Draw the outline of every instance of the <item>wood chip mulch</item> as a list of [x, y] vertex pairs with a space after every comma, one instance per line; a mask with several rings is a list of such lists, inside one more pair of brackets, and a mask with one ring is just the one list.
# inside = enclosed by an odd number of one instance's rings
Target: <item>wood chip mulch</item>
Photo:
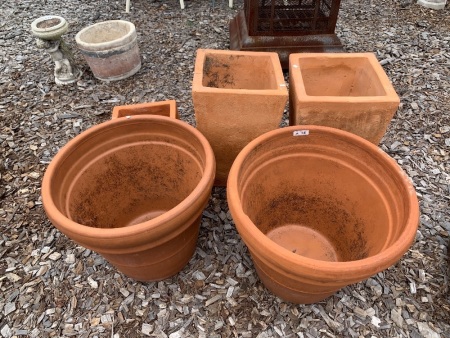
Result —
[[[54, 228], [45, 216], [40, 197], [41, 180], [48, 164], [59, 149], [81, 131], [109, 119], [113, 106], [169, 99], [177, 101], [182, 120], [195, 125], [191, 94], [195, 51], [199, 48], [229, 49], [228, 22], [244, 4], [237, 0], [232, 10], [225, 1], [186, 1], [186, 10], [180, 10], [178, 1], [131, 0], [131, 13], [125, 13], [125, 1], [27, 0], [6, 0], [1, 3], [0, 23], [0, 336], [7, 337], [237, 337], [450, 337], [450, 303], [447, 247], [449, 242], [450, 213], [450, 7], [437, 11], [424, 8], [409, 0], [386, 0], [342, 1], [336, 32], [348, 52], [375, 52], [401, 98], [401, 104], [380, 146], [397, 161], [411, 178], [419, 196], [421, 213], [419, 229], [415, 243], [396, 265], [360, 283], [346, 287], [325, 301], [311, 305], [295, 305], [284, 302], [267, 291], [259, 280], [246, 248], [237, 233], [227, 207], [225, 189], [215, 188], [203, 217], [197, 251], [187, 266], [175, 277], [156, 283], [138, 283], [119, 273], [99, 255], [77, 245]], [[143, 65], [139, 73], [128, 79], [108, 84], [95, 79], [75, 46], [74, 36], [81, 29], [95, 22], [121, 18], [136, 24]], [[51, 58], [37, 48], [30, 31], [31, 21], [47, 13], [64, 16], [70, 25], [65, 41], [74, 52], [76, 62], [84, 70], [81, 78], [75, 85], [55, 86]]]

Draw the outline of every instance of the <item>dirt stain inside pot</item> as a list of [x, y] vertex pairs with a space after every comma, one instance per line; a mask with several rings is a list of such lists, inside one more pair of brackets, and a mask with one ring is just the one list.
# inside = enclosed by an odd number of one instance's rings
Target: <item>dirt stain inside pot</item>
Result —
[[[328, 196], [303, 195], [293, 192], [288, 192], [282, 195], [269, 198], [262, 203], [257, 203], [248, 214], [258, 228], [268, 236], [287, 237], [286, 242], [281, 238], [279, 244], [291, 250], [308, 257], [328, 261], [351, 261], [367, 258], [370, 246], [367, 242], [367, 237], [365, 233], [367, 225], [359, 216], [358, 212], [341, 200]], [[291, 231], [290, 226], [299, 228]], [[334, 250], [334, 254], [329, 252]]]
[[146, 222], [158, 217], [175, 207], [192, 192], [201, 178], [201, 169], [189, 155], [169, 145], [156, 143], [126, 147], [106, 156], [102, 157], [82, 172], [69, 192], [71, 202], [68, 206], [68, 216], [77, 223], [96, 228], [122, 228]]

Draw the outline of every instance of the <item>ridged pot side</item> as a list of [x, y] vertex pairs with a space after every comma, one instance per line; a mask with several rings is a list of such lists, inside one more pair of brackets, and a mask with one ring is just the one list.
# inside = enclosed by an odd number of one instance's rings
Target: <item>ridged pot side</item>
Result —
[[[394, 264], [408, 249], [414, 239], [418, 224], [419, 210], [415, 192], [409, 180], [393, 159], [371, 143], [353, 134], [332, 128], [315, 126], [294, 126], [267, 133], [251, 142], [238, 156], [231, 169], [227, 190], [229, 207], [237, 228], [243, 240], [248, 247], [259, 276], [268, 289], [281, 298], [294, 303], [313, 303], [324, 299], [345, 286], [365, 279]], [[323, 251], [317, 250], [322, 245]]]
[[43, 205], [50, 220], [60, 231], [79, 244], [99, 253], [126, 275], [138, 280], [161, 280], [178, 272], [190, 259], [195, 249], [201, 214], [209, 198], [214, 178], [215, 166], [214, 156], [208, 142], [196, 129], [181, 121], [159, 116], [137, 116], [125, 119], [115, 119], [96, 126], [82, 133], [63, 147], [50, 164], [44, 176], [42, 187]]

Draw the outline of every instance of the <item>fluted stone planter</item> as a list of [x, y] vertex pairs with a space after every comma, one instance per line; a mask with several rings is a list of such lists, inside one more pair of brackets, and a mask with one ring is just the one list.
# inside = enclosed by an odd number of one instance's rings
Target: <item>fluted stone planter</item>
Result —
[[418, 0], [417, 3], [422, 6], [425, 7], [436, 10], [444, 9], [447, 2], [447, 0]]

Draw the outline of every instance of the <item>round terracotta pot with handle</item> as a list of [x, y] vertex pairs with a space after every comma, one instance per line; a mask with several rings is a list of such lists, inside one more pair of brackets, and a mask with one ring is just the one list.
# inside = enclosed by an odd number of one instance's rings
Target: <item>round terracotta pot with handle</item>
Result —
[[296, 303], [313, 303], [325, 299], [344, 286], [364, 280], [396, 263], [412, 244], [418, 227], [419, 209], [415, 191], [409, 179], [396, 162], [379, 148], [359, 136], [337, 129], [319, 126], [294, 126], [269, 132], [257, 138], [244, 148], [233, 163], [228, 180], [227, 191], [228, 204], [237, 228], [243, 240], [248, 247], [258, 274], [267, 288], [282, 299]]
[[48, 167], [42, 183], [42, 197], [45, 210], [53, 225], [77, 243], [99, 253], [120, 271], [132, 278], [143, 281], [161, 280], [175, 274], [185, 266], [195, 251], [202, 212], [208, 201], [214, 180], [215, 164], [213, 152], [206, 138], [196, 129], [181, 121], [162, 116], [142, 115], [108, 121], [93, 127], [77, 136], [59, 151]]

